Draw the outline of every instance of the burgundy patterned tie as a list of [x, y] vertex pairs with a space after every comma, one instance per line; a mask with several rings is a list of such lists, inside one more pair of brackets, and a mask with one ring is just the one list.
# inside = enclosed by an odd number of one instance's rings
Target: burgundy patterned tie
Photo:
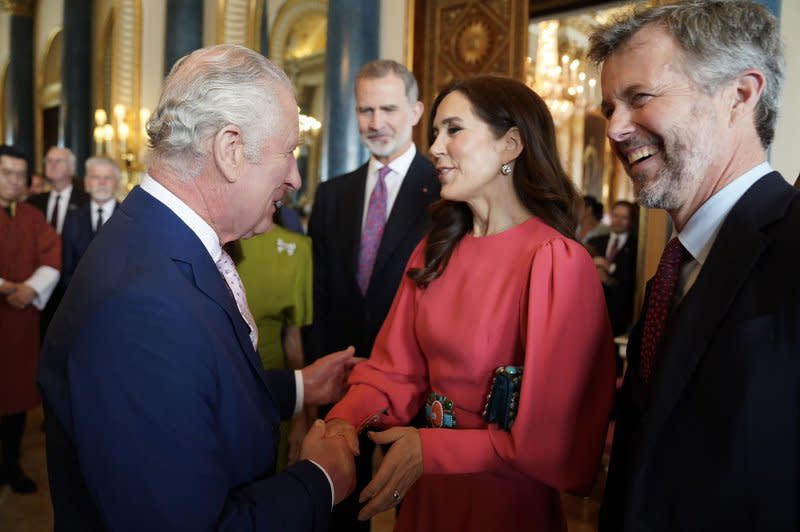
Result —
[[640, 360], [642, 381], [647, 385], [652, 373], [657, 349], [660, 343], [666, 324], [671, 304], [675, 294], [682, 266], [692, 258], [691, 254], [686, 250], [678, 238], [674, 238], [669, 241], [662, 254], [656, 273], [653, 278], [647, 303], [646, 314], [642, 338]]
[[232, 259], [225, 250], [222, 250], [221, 257], [217, 260], [216, 265], [226, 282], [236, 302], [238, 310], [250, 328], [250, 338], [254, 348], [257, 349], [258, 339], [258, 330], [256, 326], [254, 318], [250, 310], [247, 302], [245, 290], [238, 272]]
[[613, 261], [619, 249], [619, 243], [620, 237], [617, 235], [611, 235], [612, 242], [606, 257], [608, 261]]
[[391, 170], [388, 166], [384, 166], [378, 170], [378, 178], [369, 200], [366, 218], [362, 232], [359, 254], [357, 281], [362, 293], [366, 294], [386, 221], [387, 205], [387, 195], [385, 177]]

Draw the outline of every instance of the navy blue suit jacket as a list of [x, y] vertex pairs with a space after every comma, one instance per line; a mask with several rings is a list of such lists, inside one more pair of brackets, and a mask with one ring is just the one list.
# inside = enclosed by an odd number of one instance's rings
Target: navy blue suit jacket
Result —
[[273, 477], [280, 419], [291, 416], [295, 399], [294, 375], [286, 370], [265, 373], [248, 336], [248, 330], [225, 283], [200, 240], [172, 211], [137, 187], [122, 203], [86, 252], [49, 330], [42, 353], [39, 377], [47, 422], [47, 455], [56, 530], [323, 530], [327, 527], [332, 500], [325, 473], [306, 460]]
[[95, 234], [91, 213], [91, 202], [67, 213], [62, 230], [62, 268], [60, 282], [64, 287], [68, 285], [81, 258], [88, 248]]
[[610, 468], [599, 519], [600, 532], [634, 532], [776, 531], [800, 530], [800, 276], [796, 275], [800, 252], [800, 191], [791, 188], [776, 171], [757, 181], [741, 198], [726, 217], [696, 281], [672, 313], [657, 352], [652, 380], [646, 388], [640, 374], [640, 354], [644, 313], [631, 333], [627, 351], [629, 366], [620, 395]]

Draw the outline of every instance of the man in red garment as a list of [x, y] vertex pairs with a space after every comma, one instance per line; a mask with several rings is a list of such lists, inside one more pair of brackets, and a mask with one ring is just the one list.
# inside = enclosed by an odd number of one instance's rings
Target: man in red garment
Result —
[[23, 154], [8, 146], [0, 146], [0, 337], [4, 345], [0, 353], [0, 440], [2, 444], [2, 462], [0, 466], [0, 485], [7, 483], [17, 493], [33, 493], [37, 488], [35, 482], [25, 475], [20, 466], [20, 445], [24, 429], [26, 412], [41, 401], [36, 386], [36, 373], [40, 348], [39, 327], [39, 311], [44, 307], [58, 280], [61, 263], [61, 241], [54, 228], [48, 224], [41, 212], [27, 203], [17, 202], [25, 190], [27, 183], [27, 163]]

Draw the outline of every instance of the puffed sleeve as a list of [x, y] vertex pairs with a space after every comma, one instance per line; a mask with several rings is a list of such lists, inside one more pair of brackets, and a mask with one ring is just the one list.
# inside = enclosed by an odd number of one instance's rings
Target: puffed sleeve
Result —
[[[428, 385], [427, 365], [417, 340], [414, 327], [420, 290], [408, 276], [404, 275], [388, 315], [378, 335], [369, 359], [355, 367], [348, 381], [350, 387], [345, 395], [332, 409], [326, 419], [341, 418], [356, 426], [377, 412], [385, 410], [387, 414], [381, 416], [380, 426], [393, 426], [407, 424], [421, 408]], [[411, 268], [419, 267], [423, 264], [424, 240], [411, 255], [406, 271]]]
[[577, 243], [567, 239], [556, 239], [544, 243], [535, 253], [530, 266], [529, 291], [521, 309], [521, 336], [524, 346], [524, 373], [517, 416], [510, 432], [491, 425], [486, 429], [420, 429], [425, 474], [450, 474], [484, 472], [507, 474], [520, 472], [556, 489], [571, 491], [589, 491], [598, 470], [613, 400], [615, 372], [614, 346], [600, 282], [588, 252]]

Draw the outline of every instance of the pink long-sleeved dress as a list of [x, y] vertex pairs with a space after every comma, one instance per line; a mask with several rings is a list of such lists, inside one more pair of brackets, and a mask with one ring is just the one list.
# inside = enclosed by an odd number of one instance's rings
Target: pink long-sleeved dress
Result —
[[[610, 327], [600, 282], [591, 258], [581, 245], [565, 237], [535, 217], [500, 234], [479, 238], [467, 235], [459, 242], [443, 275], [422, 289], [406, 276], [402, 282], [369, 360], [354, 369], [347, 394], [332, 410], [327, 419], [342, 418], [355, 425], [381, 409], [388, 409], [380, 421], [383, 427], [405, 425], [423, 407], [431, 391], [451, 401], [456, 427], [420, 429], [424, 474], [407, 493], [395, 529], [406, 531], [468, 531], [567, 530], [558, 491], [589, 491], [598, 470], [614, 392], [615, 362]], [[485, 422], [481, 416], [491, 380], [497, 366], [525, 364], [517, 416], [510, 432]], [[424, 240], [410, 257], [409, 268], [423, 265]]]

